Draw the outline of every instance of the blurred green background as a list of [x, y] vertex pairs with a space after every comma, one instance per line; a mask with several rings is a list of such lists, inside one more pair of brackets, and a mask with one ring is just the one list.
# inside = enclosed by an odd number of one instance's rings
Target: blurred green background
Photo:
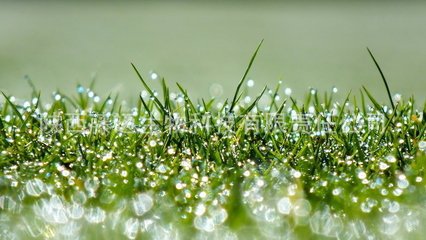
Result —
[[366, 50], [367, 46], [372, 50], [389, 80], [391, 90], [407, 96], [414, 94], [418, 100], [424, 101], [426, 86], [426, 1], [407, 2], [389, 1], [287, 1], [283, 2], [205, 1], [201, 3], [194, 1], [145, 2], [129, 1], [120, 2], [64, 1], [0, 1], [0, 90], [25, 98], [31, 91], [24, 77], [27, 74], [46, 97], [56, 89], [74, 93], [77, 82], [87, 86], [95, 75], [97, 92], [104, 96], [111, 92], [119, 92], [123, 98], [135, 101], [142, 87], [129, 63], [134, 62], [148, 79], [149, 71], [155, 71], [173, 86], [176, 81], [188, 88], [190, 95], [196, 97], [209, 97], [213, 95], [231, 96], [254, 50], [261, 39], [265, 41], [249, 77], [255, 80], [254, 94], [265, 85], [274, 87], [279, 80], [283, 80], [283, 86], [292, 88], [295, 95], [302, 96], [310, 86], [326, 91], [337, 85], [342, 96], [352, 89], [355, 93], [364, 85], [375, 93], [382, 101], [386, 101], [384, 88], [379, 75]]

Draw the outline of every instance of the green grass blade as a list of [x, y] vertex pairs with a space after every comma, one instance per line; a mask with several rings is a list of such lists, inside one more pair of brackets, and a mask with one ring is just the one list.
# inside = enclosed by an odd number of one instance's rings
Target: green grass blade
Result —
[[159, 109], [163, 114], [168, 115], [168, 113], [165, 109], [165, 108], [159, 99], [155, 96], [153, 91], [152, 90], [148, 85], [141, 75], [139, 71], [137, 69], [133, 63], [131, 63], [132, 66], [138, 77], [150, 95], [150, 97], [153, 97], [156, 104], [158, 105]]
[[238, 85], [237, 86], [234, 96], [229, 109], [229, 113], [231, 113], [233, 110], [237, 102], [237, 98], [239, 95], [240, 90], [242, 86], [242, 85], [246, 78], [250, 69], [251, 69], [253, 63], [262, 44], [264, 40], [262, 39], [255, 51], [247, 67], [245, 72]]
[[377, 68], [380, 73], [382, 79], [385, 85], [389, 99], [391, 103], [392, 109], [395, 110], [395, 105], [394, 105], [391, 93], [386, 79], [379, 65], [369, 48], [367, 46], [367, 49]]
[[3, 91], [2, 93], [8, 103], [12, 108], [14, 112], [21, 121], [22, 122], [24, 122], [23, 116], [22, 115], [17, 108], [15, 104], [13, 104]]

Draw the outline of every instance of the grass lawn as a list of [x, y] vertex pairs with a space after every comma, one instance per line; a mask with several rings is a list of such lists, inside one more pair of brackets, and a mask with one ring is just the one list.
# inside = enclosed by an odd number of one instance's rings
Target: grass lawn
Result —
[[213, 99], [193, 99], [184, 86], [177, 84], [178, 91], [172, 91], [163, 79], [159, 89], [152, 89], [136, 66], [132, 65], [143, 86], [138, 103], [133, 106], [122, 104], [115, 95], [106, 96], [97, 94], [92, 86], [77, 86], [74, 94], [54, 91], [50, 102], [42, 102], [39, 89], [33, 86], [31, 97], [22, 100], [4, 93], [4, 99], [0, 105], [0, 239], [282, 239], [421, 239], [426, 218], [425, 168], [426, 164], [426, 104], [389, 92], [385, 78], [383, 90], [388, 95], [387, 104], [380, 104], [366, 87], [359, 93], [347, 93], [343, 101], [336, 100], [337, 87], [323, 93], [311, 88], [302, 99], [292, 97], [291, 89], [282, 89], [282, 82], [271, 88], [265, 87], [256, 97], [248, 94], [253, 83], [246, 78], [256, 56], [256, 50], [234, 92], [227, 100]]

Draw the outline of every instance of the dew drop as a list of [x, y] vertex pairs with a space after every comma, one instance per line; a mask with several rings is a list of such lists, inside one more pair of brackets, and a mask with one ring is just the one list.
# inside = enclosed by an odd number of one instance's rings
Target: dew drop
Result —
[[150, 70], [149, 75], [152, 81], [153, 80], [157, 80], [159, 77], [159, 76], [156, 72], [152, 71], [151, 72]]
[[67, 209], [68, 216], [72, 219], [80, 219], [84, 214], [84, 209], [81, 205], [74, 203]]
[[292, 93], [292, 89], [290, 88], [285, 88], [284, 93], [286, 94], [284, 95], [290, 96]]
[[77, 93], [81, 94], [84, 93], [85, 89], [82, 85], [77, 85], [77, 89], [76, 87]]
[[364, 179], [367, 177], [366, 173], [364, 171], [360, 171], [357, 175], [359, 179], [363, 180]]
[[155, 147], [157, 144], [158, 143], [154, 140], [151, 140], [149, 143], [149, 144], [151, 147]]
[[194, 227], [199, 230], [209, 232], [213, 232], [215, 228], [214, 222], [213, 221], [210, 217], [204, 216], [198, 216], [194, 218]]
[[311, 206], [308, 200], [304, 199], [299, 199], [295, 202], [294, 207], [294, 212], [296, 216], [303, 217], [307, 217], [309, 214], [311, 210]]
[[219, 207], [220, 208], [214, 209], [214, 210], [210, 212], [210, 216], [211, 216], [213, 221], [215, 225], [219, 225], [223, 223], [224, 223], [228, 216], [228, 215], [227, 211], [223, 208]]
[[92, 223], [96, 224], [100, 223], [104, 221], [106, 216], [105, 211], [98, 207], [94, 207], [89, 209], [88, 210], [85, 216], [86, 220], [90, 223]]
[[199, 204], [196, 206], [194, 211], [195, 215], [200, 216], [204, 214], [206, 210], [206, 209], [205, 205], [201, 203], [202, 204]]
[[138, 233], [139, 227], [139, 223], [138, 219], [132, 218], [131, 218], [127, 220], [124, 225], [124, 235], [129, 239], [136, 239]]
[[396, 161], [396, 160], [395, 156], [391, 155], [389, 155], [384, 158], [390, 163], [395, 163]]
[[282, 214], [287, 215], [289, 214], [292, 208], [292, 205], [290, 199], [287, 197], [282, 197], [277, 203], [277, 208], [278, 212]]
[[252, 87], [254, 86], [254, 80], [253, 79], [249, 79], [247, 82], [247, 86], [251, 88]]
[[399, 211], [400, 210], [400, 206], [398, 202], [397, 201], [393, 201], [389, 203], [388, 210], [391, 213], [395, 213]]
[[34, 178], [36, 179], [30, 180], [28, 181], [25, 186], [26, 186], [26, 192], [31, 196], [37, 197], [41, 195], [45, 190], [45, 185], [40, 179]]
[[147, 212], [152, 208], [154, 203], [153, 200], [150, 195], [149, 195], [145, 193], [140, 193], [142, 194], [138, 194], [133, 200], [133, 207], [134, 211], [137, 216], [141, 216]]
[[422, 151], [426, 152], [426, 141], [420, 141], [418, 144], [419, 150]]

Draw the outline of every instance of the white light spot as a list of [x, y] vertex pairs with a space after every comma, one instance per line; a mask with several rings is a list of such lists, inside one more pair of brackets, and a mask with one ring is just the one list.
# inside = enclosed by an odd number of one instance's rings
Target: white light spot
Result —
[[290, 88], [285, 88], [285, 92], [284, 90], [285, 95], [290, 96], [292, 93], [292, 89]]
[[288, 215], [290, 212], [292, 208], [292, 205], [289, 198], [287, 197], [282, 197], [277, 203], [277, 210], [282, 214]]
[[365, 172], [364, 171], [360, 171], [357, 175], [359, 179], [365, 179], [367, 176]]
[[247, 81], [247, 86], [249, 87], [253, 87], [254, 85], [254, 80], [250, 79]]

